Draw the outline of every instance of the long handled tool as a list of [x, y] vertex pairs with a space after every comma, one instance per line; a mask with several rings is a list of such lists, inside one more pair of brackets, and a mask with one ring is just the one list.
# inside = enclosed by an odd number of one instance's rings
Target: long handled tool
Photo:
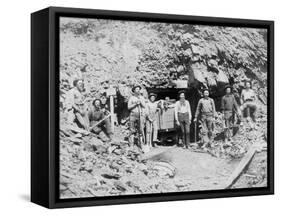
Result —
[[235, 113], [239, 122], [239, 123], [237, 124], [242, 125], [242, 113], [239, 113], [238, 110], [234, 109], [234, 113]]
[[145, 141], [143, 143], [145, 144], [141, 147], [143, 147], [142, 149], [144, 153], [145, 153], [149, 152], [152, 146], [152, 122], [149, 122], [150, 127], [149, 130], [148, 132], [147, 130], [147, 135]]
[[195, 132], [194, 130], [195, 134], [195, 143], [197, 143], [197, 120], [194, 122], [195, 126]]
[[89, 130], [91, 130], [95, 127], [97, 126], [105, 120], [111, 116], [111, 114], [109, 114], [102, 119], [103, 120], [98, 121], [95, 125], [91, 126]]
[[148, 144], [149, 142], [149, 147], [152, 147], [152, 136], [153, 138], [152, 134], [153, 128], [152, 129], [153, 125], [151, 121], [150, 124], [150, 128], [149, 135], [150, 133], [149, 138]]
[[142, 131], [143, 133], [141, 126], [142, 126], [142, 122], [140, 121], [142, 121], [141, 114], [141, 109], [140, 105], [138, 105], [139, 117], [139, 125], [137, 126], [139, 126], [138, 130], [139, 128], [138, 132], [139, 140], [138, 139], [139, 145], [140, 149], [142, 145]]

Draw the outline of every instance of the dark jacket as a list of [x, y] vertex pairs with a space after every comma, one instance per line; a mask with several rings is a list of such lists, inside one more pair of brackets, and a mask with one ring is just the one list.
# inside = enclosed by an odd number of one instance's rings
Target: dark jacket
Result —
[[196, 119], [200, 114], [202, 115], [206, 114], [210, 114], [214, 116], [216, 111], [215, 108], [215, 104], [213, 99], [209, 97], [207, 98], [201, 98], [198, 103], [195, 115]]
[[234, 111], [234, 109], [238, 110], [238, 106], [235, 98], [233, 94], [229, 94], [231, 95], [226, 95], [222, 97], [221, 104], [221, 110], [224, 111]]

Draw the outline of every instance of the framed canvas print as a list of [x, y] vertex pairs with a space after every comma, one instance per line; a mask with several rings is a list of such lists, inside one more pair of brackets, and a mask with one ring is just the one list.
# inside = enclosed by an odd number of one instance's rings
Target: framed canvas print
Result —
[[31, 178], [31, 198], [32, 202], [51, 208], [195, 199], [273, 194], [274, 190], [274, 136], [273, 132], [274, 120], [273, 82], [274, 26], [273, 21], [219, 18], [83, 9], [51, 7], [31, 14], [31, 84], [32, 107]]

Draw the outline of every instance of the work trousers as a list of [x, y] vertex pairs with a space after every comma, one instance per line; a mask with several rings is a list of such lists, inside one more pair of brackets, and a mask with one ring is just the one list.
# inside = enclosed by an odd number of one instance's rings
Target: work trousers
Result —
[[[143, 116], [136, 112], [131, 112], [129, 118], [129, 128], [130, 126], [129, 141], [130, 145], [133, 145], [134, 141], [134, 137], [137, 135], [138, 135], [143, 139], [144, 132], [143, 134], [144, 127], [144, 120]], [[139, 144], [141, 144], [141, 140], [139, 140]]]
[[256, 103], [255, 103], [251, 101], [246, 101], [241, 107], [241, 109], [246, 118], [248, 118], [252, 117], [252, 119], [255, 123], [256, 121], [256, 117], [257, 107]]
[[188, 113], [178, 113], [178, 120], [180, 124], [180, 126], [182, 137], [183, 143], [185, 147], [188, 147], [190, 143], [190, 118]]
[[80, 105], [79, 108], [82, 112], [82, 114], [75, 109], [73, 109], [73, 113], [75, 117], [74, 116], [74, 120], [76, 119], [82, 127], [86, 130], [90, 129], [89, 128], [89, 120], [86, 114], [87, 114], [87, 112], [86, 108], [82, 105]]
[[213, 113], [205, 113], [201, 115], [202, 129], [202, 137], [203, 143], [209, 143], [211, 142], [213, 138], [214, 122], [214, 118]]
[[156, 119], [152, 121], [152, 122], [148, 120], [146, 122], [146, 136], [147, 144], [151, 145], [151, 141], [157, 141], [158, 131], [158, 125]]
[[234, 112], [232, 111], [224, 111], [224, 139], [226, 140], [230, 140], [233, 135], [233, 131], [234, 117]]
[[90, 124], [91, 128], [93, 126], [103, 119], [103, 121], [99, 124], [96, 126], [92, 128], [92, 132], [98, 134], [102, 131], [103, 131], [110, 137], [112, 136], [113, 132], [112, 133], [111, 123], [109, 119], [110, 118], [108, 118], [104, 119], [105, 115], [103, 112], [100, 111], [98, 112], [93, 113], [93, 116]]

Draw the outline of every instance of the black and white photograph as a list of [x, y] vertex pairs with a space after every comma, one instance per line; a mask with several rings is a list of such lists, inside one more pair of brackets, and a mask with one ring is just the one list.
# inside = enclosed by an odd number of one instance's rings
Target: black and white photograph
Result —
[[59, 198], [64, 199], [169, 193], [252, 188], [268, 187], [268, 33], [266, 28], [241, 27], [159, 22], [91, 18], [65, 17], [61, 16], [59, 20]]
[[1, 179], [1, 215], [56, 216], [98, 215], [123, 216], [170, 216], [186, 214], [200, 216], [258, 216], [275, 215], [280, 208], [281, 188], [278, 184], [281, 180], [280, 164], [281, 114], [278, 110], [281, 105], [281, 84], [280, 44], [278, 40], [281, 36], [281, 15], [278, 1], [212, 0], [191, 1], [181, 0], [150, 0], [134, 1], [124, 0], [80, 1], [58, 0], [33, 0], [25, 1], [3, 1], [1, 8], [1, 107]]

